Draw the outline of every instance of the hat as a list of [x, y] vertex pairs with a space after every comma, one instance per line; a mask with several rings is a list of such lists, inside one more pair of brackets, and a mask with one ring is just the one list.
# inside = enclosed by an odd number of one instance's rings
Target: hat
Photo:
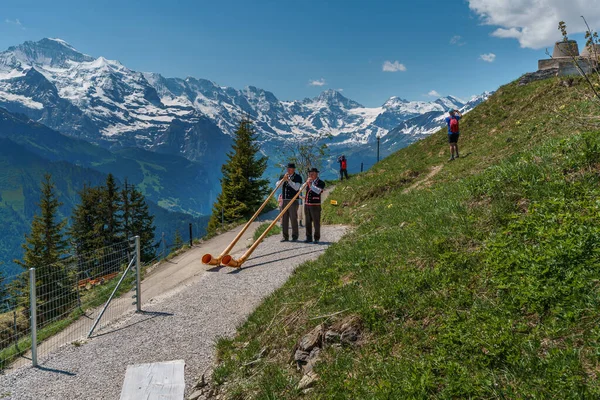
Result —
[[313, 168], [309, 170], [309, 174], [311, 172], [319, 173], [319, 170], [317, 168]]
[[288, 163], [287, 168], [291, 168], [295, 169], [296, 167], [294, 163]]

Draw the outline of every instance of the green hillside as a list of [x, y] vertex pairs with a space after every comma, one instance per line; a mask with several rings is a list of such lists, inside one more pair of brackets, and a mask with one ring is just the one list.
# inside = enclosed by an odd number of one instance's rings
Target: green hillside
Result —
[[50, 173], [54, 179], [60, 200], [64, 203], [60, 210], [62, 217], [70, 216], [70, 211], [78, 201], [78, 192], [85, 184], [96, 185], [103, 184], [106, 175], [93, 170], [76, 166], [67, 162], [61, 161], [51, 162], [33, 153], [22, 146], [8, 139], [0, 138], [0, 213], [3, 229], [0, 233], [0, 270], [7, 276], [11, 276], [23, 270], [11, 261], [15, 258], [20, 258], [22, 253], [21, 245], [24, 241], [24, 235], [29, 232], [30, 224], [34, 215], [38, 210], [38, 204], [40, 193], [40, 183], [45, 173]]
[[111, 151], [85, 141], [67, 136], [29, 119], [25, 115], [14, 114], [0, 108], [0, 138], [7, 138], [24, 147], [30, 152], [50, 161], [65, 161], [75, 165], [96, 170], [106, 174], [111, 173], [123, 181], [127, 178], [129, 182], [138, 185], [146, 197], [169, 210], [187, 213], [195, 215], [210, 214], [212, 204], [220, 187], [218, 174], [208, 172], [214, 168], [214, 157], [208, 162], [204, 164], [190, 161], [180, 156], [161, 154], [137, 148], [128, 148]]
[[[50, 173], [56, 185], [58, 195], [63, 204], [60, 210], [62, 217], [70, 217], [72, 208], [79, 202], [78, 192], [86, 185], [96, 186], [104, 184], [107, 175], [90, 168], [86, 168], [63, 161], [50, 161], [32, 152], [27, 148], [8, 139], [0, 138], [0, 220], [3, 226], [0, 236], [0, 270], [7, 278], [21, 272], [22, 268], [15, 264], [13, 260], [22, 256], [21, 245], [24, 241], [25, 234], [29, 232], [31, 222], [35, 213], [39, 211], [38, 204], [40, 193], [40, 183], [45, 173]], [[148, 201], [150, 211], [155, 217], [156, 234], [157, 242], [165, 232], [166, 245], [172, 244], [177, 230], [187, 239], [189, 223], [193, 223], [193, 236], [197, 238], [205, 235], [208, 217], [195, 217], [183, 212], [169, 211], [153, 202]], [[163, 249], [159, 246], [158, 251]]]
[[12, 113], [0, 108], [0, 218], [4, 228], [0, 233], [0, 271], [7, 277], [21, 272], [21, 268], [12, 262], [16, 258], [20, 258], [22, 253], [21, 246], [37, 207], [40, 182], [44, 173], [49, 172], [56, 182], [60, 199], [64, 204], [61, 210], [63, 216], [69, 216], [73, 207], [79, 201], [78, 194], [85, 184], [98, 185], [103, 183], [108, 173], [115, 175], [122, 183], [125, 179], [139, 187], [146, 197], [155, 219], [157, 240], [164, 231], [167, 244], [171, 244], [177, 230], [187, 238], [189, 222], [193, 224], [194, 238], [204, 236], [208, 218], [200, 215], [208, 212], [219, 185], [218, 176], [207, 172], [207, 168], [201, 164], [192, 162], [182, 157], [155, 153], [140, 149], [123, 149], [111, 151], [85, 141], [63, 135], [22, 115]]
[[[515, 82], [503, 87], [461, 120], [461, 158], [450, 163], [445, 130], [441, 131], [386, 158], [369, 171], [337, 186], [330, 196], [340, 205], [324, 207], [327, 222], [350, 224], [355, 228], [344, 240], [330, 247], [320, 260], [303, 265], [280, 290], [271, 295], [244, 324], [234, 340], [221, 340], [218, 345], [219, 364], [213, 373], [213, 383], [227, 398], [282, 399], [303, 398], [344, 399], [468, 398], [600, 398], [600, 310], [600, 203], [600, 134], [589, 125], [600, 109], [589, 97], [584, 82], [576, 78], [572, 87], [554, 79], [520, 86]], [[322, 322], [325, 330], [341, 321], [350, 322], [360, 335], [324, 344], [314, 370], [319, 378], [307, 392], [296, 388], [303, 375], [293, 363], [296, 342]]]

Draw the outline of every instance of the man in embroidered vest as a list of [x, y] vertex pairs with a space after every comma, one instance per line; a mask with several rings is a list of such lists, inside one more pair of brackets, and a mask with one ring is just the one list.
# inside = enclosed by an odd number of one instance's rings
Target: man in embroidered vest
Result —
[[[282, 208], [286, 207], [298, 192], [302, 186], [303, 181], [301, 176], [295, 173], [295, 164], [289, 163], [287, 167], [287, 173], [281, 176], [279, 181], [277, 182], [277, 186], [283, 180], [284, 182], [282, 186]], [[292, 241], [297, 241], [299, 236], [298, 217], [298, 200], [296, 199], [293, 205], [282, 215], [282, 233], [283, 237], [282, 242], [289, 241], [289, 229], [290, 221], [291, 219], [292, 231]]]
[[[309, 171], [309, 175], [305, 200], [306, 232], [306, 238], [305, 243], [313, 242], [313, 237], [316, 245], [320, 239], [321, 215], [321, 195], [325, 188], [325, 182], [319, 179], [319, 172], [317, 168], [313, 168]], [[313, 233], [313, 226], [314, 228], [314, 236]]]

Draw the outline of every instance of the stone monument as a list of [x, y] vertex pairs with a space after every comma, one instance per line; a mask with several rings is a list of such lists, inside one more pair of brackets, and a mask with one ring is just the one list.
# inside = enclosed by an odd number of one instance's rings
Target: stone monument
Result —
[[579, 67], [586, 73], [590, 73], [597, 67], [600, 60], [600, 45], [587, 46], [580, 55], [578, 44], [575, 40], [568, 40], [566, 41], [560, 41], [555, 43], [551, 59], [538, 60], [538, 70], [533, 73], [527, 73], [520, 79], [520, 84], [523, 85], [533, 81], [545, 79], [557, 76], [561, 76], [580, 75]]

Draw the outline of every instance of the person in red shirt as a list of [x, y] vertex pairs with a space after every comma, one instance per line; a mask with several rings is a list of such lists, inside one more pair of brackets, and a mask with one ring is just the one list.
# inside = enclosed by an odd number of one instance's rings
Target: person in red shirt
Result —
[[[319, 179], [319, 170], [313, 167], [309, 172], [309, 177], [307, 181], [307, 190], [305, 198], [305, 206], [306, 238], [305, 243], [313, 242], [313, 243], [318, 244], [320, 239], [321, 215], [321, 195], [325, 188], [325, 182]], [[313, 226], [314, 228], [314, 235], [313, 232]]]
[[340, 165], [340, 180], [344, 180], [344, 175], [347, 180], [348, 178], [347, 165], [347, 161], [344, 154], [338, 158], [338, 161]]

